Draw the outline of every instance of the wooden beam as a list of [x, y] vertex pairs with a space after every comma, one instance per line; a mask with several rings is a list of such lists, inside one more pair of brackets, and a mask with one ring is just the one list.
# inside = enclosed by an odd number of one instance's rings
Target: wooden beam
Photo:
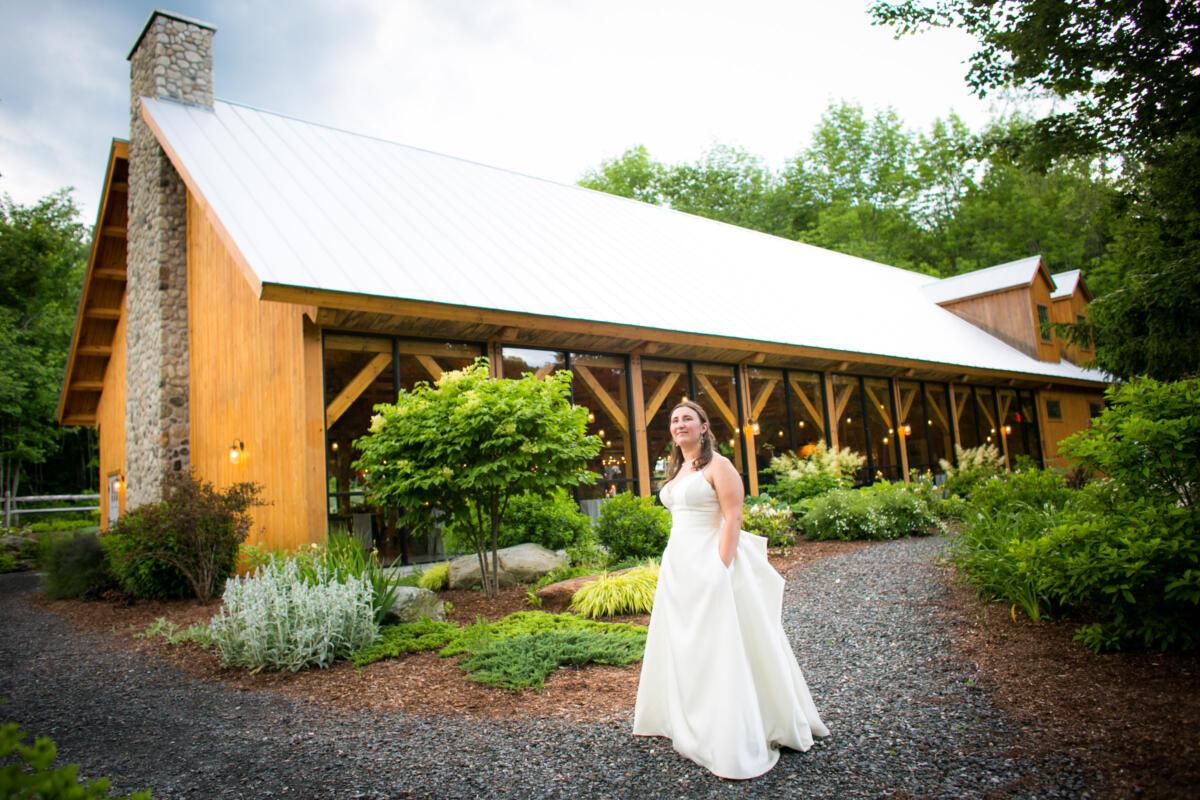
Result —
[[[743, 453], [749, 496], [757, 496], [759, 492], [759, 486], [757, 470], [757, 453], [756, 438], [752, 427], [748, 425], [741, 431], [745, 442], [745, 449]], [[740, 398], [740, 404], [743, 409], [752, 408], [749, 386], [749, 371], [747, 364], [743, 362], [737, 366], [738, 379], [737, 386]], [[742, 438], [736, 436], [737, 432], [735, 428], [735, 440], [740, 443]]]
[[442, 376], [443, 370], [436, 360], [429, 356], [425, 355], [416, 355], [415, 358], [432, 378], [436, 381]]
[[[904, 431], [904, 415], [900, 414], [895, 427], [896, 440], [899, 446], [903, 482], [908, 485], [910, 481], [909, 471], [910, 469], [907, 451], [907, 436]], [[892, 401], [897, 409], [902, 407], [899, 389], [899, 380], [889, 379], [889, 384]], [[910, 390], [914, 395], [916, 390]]]
[[118, 308], [92, 307], [85, 310], [84, 316], [91, 319], [114, 320], [119, 320], [122, 311]]
[[789, 380], [794, 393], [805, 407], [823, 436], [825, 432], [824, 423], [824, 414], [820, 412], [808, 397], [804, 389], [804, 385], [794, 378]]
[[750, 416], [757, 421], [758, 418], [769, 399], [771, 394], [779, 381], [771, 378], [762, 388], [758, 396], [751, 405], [751, 412]]
[[978, 410], [982, 412], [986, 419], [990, 427], [994, 431], [998, 431], [998, 426], [994, 417], [994, 413], [992, 409], [988, 408], [988, 404], [976, 393], [976, 403]]
[[128, 192], [129, 186], [127, 182], [114, 182], [110, 184], [110, 190], [116, 192]]
[[674, 372], [672, 373], [667, 373], [661, 383], [657, 386], [653, 395], [646, 405], [645, 410], [645, 419], [647, 423], [652, 420], [671, 390], [681, 377], [680, 373]]
[[77, 348], [77, 355], [81, 356], [100, 357], [107, 357], [111, 356], [113, 349], [111, 345], [84, 345]]
[[903, 397], [904, 393], [902, 389], [900, 393], [901, 399], [898, 404], [899, 410], [899, 422], [902, 426], [906, 422], [913, 403], [918, 393], [918, 388], [912, 388], [907, 390], [908, 394], [906, 401]]
[[111, 268], [98, 268], [93, 271], [93, 277], [100, 279], [119, 281], [123, 281], [127, 280], [127, 275], [125, 269]]
[[102, 391], [104, 385], [102, 381], [89, 381], [81, 380], [73, 382], [70, 386], [71, 391], [87, 391], [89, 392]]
[[839, 424], [839, 415], [835, 412], [834, 403], [835, 403], [832, 373], [826, 370], [822, 375], [824, 391], [825, 412], [830, 422], [830, 429], [825, 432], [828, 437], [827, 445], [831, 448], [837, 448], [839, 444], [838, 428]]
[[943, 431], [949, 434], [951, 431], [951, 424], [949, 420], [947, 420], [944, 412], [936, 402], [930, 405], [934, 416], [936, 416], [941, 424]]
[[375, 379], [391, 362], [391, 352], [377, 354], [371, 360], [342, 390], [326, 408], [326, 427], [331, 428]]
[[101, 230], [101, 234], [104, 236], [116, 238], [127, 238], [127, 229], [122, 226], [104, 225]]
[[835, 409], [833, 416], [835, 430], [847, 405], [851, 394], [856, 385], [852, 384], [846, 387], [840, 397], [836, 398]]
[[586, 365], [576, 364], [572, 368], [573, 372], [581, 378], [591, 390], [593, 395], [601, 404], [608, 415], [624, 434], [628, 434], [629, 425], [625, 414], [617, 402], [612, 399], [591, 370]]
[[736, 415], [732, 411], [721, 397], [715, 387], [704, 373], [696, 372], [696, 381], [701, 384], [708, 393], [712, 401], [718, 412], [735, 432], [739, 427]]
[[[948, 387], [949, 391], [949, 402], [951, 414], [951, 421], [953, 428], [952, 435], [955, 443], [961, 448], [962, 446], [962, 439], [960, 431], [960, 420], [965, 404], [966, 396], [961, 404], [959, 403], [956, 390], [960, 387], [951, 382]], [[957, 456], [951, 460], [957, 465]]]
[[631, 391], [629, 406], [632, 412], [632, 441], [636, 458], [638, 495], [645, 497], [651, 494], [651, 475], [648, 450], [647, 417], [644, 412], [644, 392], [641, 357], [634, 353], [629, 358]]
[[895, 427], [892, 420], [890, 410], [886, 404], [880, 401], [875, 393], [874, 388], [870, 386], [865, 386], [866, 393], [878, 410], [886, 425], [894, 431]]

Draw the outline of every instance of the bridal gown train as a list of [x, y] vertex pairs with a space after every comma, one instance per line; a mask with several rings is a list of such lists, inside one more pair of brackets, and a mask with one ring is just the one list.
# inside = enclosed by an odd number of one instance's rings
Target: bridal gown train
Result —
[[664, 485], [660, 498], [672, 513], [672, 529], [661, 563], [636, 701], [633, 734], [670, 737], [675, 750], [723, 778], [746, 779], [768, 772], [779, 759], [779, 746], [808, 751], [815, 737], [828, 736], [781, 623], [783, 579], [767, 561], [766, 539], [741, 530], [734, 561], [726, 568], [717, 552], [721, 512], [715, 491], [699, 471]]

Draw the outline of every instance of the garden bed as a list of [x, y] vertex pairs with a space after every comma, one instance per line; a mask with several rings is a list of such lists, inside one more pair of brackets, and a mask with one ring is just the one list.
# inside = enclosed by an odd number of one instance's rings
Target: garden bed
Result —
[[996, 704], [1025, 726], [1026, 738], [1014, 744], [1024, 752], [1062, 751], [1100, 771], [1109, 783], [1104, 796], [1195, 797], [1200, 778], [1200, 654], [1183, 655], [1146, 651], [1095, 655], [1073, 639], [1076, 623], [1061, 621], [1032, 622], [1018, 611], [1014, 620], [1009, 605], [978, 602], [971, 589], [954, 580], [952, 569], [947, 576], [953, 584], [948, 603], [961, 655], [976, 665]]
[[[641, 662], [623, 668], [593, 665], [578, 669], [560, 669], [550, 675], [541, 690], [515, 692], [470, 681], [453, 658], [441, 658], [433, 653], [410, 654], [370, 664], [361, 670], [344, 661], [324, 670], [315, 669], [296, 673], [251, 673], [221, 667], [215, 654], [190, 643], [171, 645], [159, 638], [138, 638], [160, 616], [182, 627], [207, 621], [220, 607], [220, 603], [138, 601], [133, 604], [106, 601], [50, 600], [39, 594], [32, 601], [81, 627], [113, 636], [118, 646], [131, 647], [162, 657], [192, 675], [249, 690], [270, 690], [343, 709], [403, 710], [409, 713], [439, 715], [450, 713], [470, 717], [508, 719], [530, 716], [565, 719], [580, 722], [602, 722], [619, 718], [633, 709]], [[473, 623], [477, 617], [493, 621], [515, 612], [529, 610], [525, 585], [504, 589], [491, 601], [481, 591], [442, 591], [438, 596], [454, 604], [448, 619], [459, 624]], [[820, 559], [857, 550], [868, 545], [862, 542], [803, 542], [785, 551], [771, 551], [770, 561], [785, 577]], [[647, 624], [647, 615], [605, 620]]]

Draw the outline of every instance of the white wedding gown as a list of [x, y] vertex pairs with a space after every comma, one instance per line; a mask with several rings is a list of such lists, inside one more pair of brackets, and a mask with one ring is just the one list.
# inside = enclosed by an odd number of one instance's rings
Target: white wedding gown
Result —
[[720, 509], [716, 493], [700, 471], [667, 483], [659, 495], [674, 519], [669, 540], [662, 558], [635, 707], [633, 734], [670, 737], [675, 750], [723, 778], [746, 779], [764, 774], [778, 762], [779, 746], [808, 751], [815, 737], [828, 736], [781, 624], [783, 579], [767, 561], [766, 539], [741, 530], [734, 560], [727, 569], [718, 553]]

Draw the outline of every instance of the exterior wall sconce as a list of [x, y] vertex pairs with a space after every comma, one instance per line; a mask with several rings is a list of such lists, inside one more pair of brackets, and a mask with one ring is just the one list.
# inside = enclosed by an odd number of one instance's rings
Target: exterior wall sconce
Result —
[[761, 427], [757, 420], [750, 418], [745, 424], [743, 429], [745, 434], [748, 435], [758, 436], [761, 432]]
[[902, 427], [902, 432], [904, 436], [911, 436], [912, 430], [911, 425], [906, 423]]
[[1012, 433], [1012, 429], [1011, 425], [1005, 425], [1003, 429], [1003, 430], [1006, 435], [1010, 435]]
[[124, 474], [118, 474], [112, 484], [112, 490], [118, 493], [122, 492], [125, 486]]
[[245, 456], [244, 449], [245, 451], [244, 442], [240, 439], [235, 439], [231, 445], [229, 451], [229, 457], [230, 463], [235, 465], [241, 462]]

